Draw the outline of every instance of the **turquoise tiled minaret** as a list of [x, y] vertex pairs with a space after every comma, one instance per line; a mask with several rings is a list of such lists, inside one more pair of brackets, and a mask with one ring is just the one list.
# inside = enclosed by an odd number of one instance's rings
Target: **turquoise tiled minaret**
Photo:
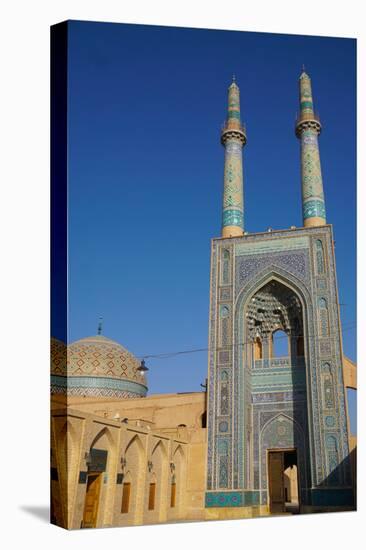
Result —
[[300, 139], [301, 147], [301, 168], [302, 190], [303, 220], [304, 227], [315, 226], [320, 226], [326, 224], [325, 206], [323, 188], [318, 141], [318, 136], [321, 131], [321, 125], [318, 117], [314, 112], [310, 77], [303, 71], [299, 79], [300, 105], [300, 114], [296, 124], [296, 135]]
[[225, 148], [224, 188], [223, 197], [222, 228], [222, 237], [234, 237], [243, 235], [244, 231], [244, 211], [243, 188], [243, 175], [242, 148], [246, 142], [246, 134], [244, 126], [241, 124], [240, 113], [240, 92], [233, 76], [233, 81], [228, 89], [228, 111], [227, 118], [221, 133], [221, 142]]

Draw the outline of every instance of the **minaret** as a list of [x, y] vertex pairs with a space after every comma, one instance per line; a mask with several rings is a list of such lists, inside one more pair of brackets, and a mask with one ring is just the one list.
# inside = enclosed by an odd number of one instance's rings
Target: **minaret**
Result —
[[225, 148], [224, 188], [223, 197], [222, 226], [222, 237], [234, 237], [243, 235], [244, 231], [243, 188], [242, 148], [246, 143], [246, 136], [245, 129], [240, 120], [240, 101], [239, 88], [235, 82], [235, 77], [233, 77], [233, 81], [228, 89], [228, 110], [227, 119], [221, 133], [221, 142]]
[[300, 139], [301, 145], [301, 168], [302, 190], [303, 220], [304, 227], [317, 226], [325, 225], [326, 221], [324, 197], [318, 141], [318, 136], [321, 131], [321, 125], [318, 117], [314, 112], [311, 85], [311, 80], [304, 69], [299, 79], [300, 105], [300, 115], [296, 123], [296, 136]]

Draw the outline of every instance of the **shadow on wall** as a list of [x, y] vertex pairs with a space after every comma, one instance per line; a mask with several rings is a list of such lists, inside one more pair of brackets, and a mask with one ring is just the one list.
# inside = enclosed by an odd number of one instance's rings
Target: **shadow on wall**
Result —
[[330, 474], [317, 488], [313, 490], [312, 495], [313, 506], [335, 506], [346, 507], [355, 510], [357, 509], [357, 491], [356, 487], [357, 473], [357, 446], [349, 454]]

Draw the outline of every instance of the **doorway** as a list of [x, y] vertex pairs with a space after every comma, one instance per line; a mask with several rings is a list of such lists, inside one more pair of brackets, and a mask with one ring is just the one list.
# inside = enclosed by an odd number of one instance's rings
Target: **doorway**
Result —
[[88, 473], [87, 479], [87, 483], [84, 508], [83, 520], [82, 525], [83, 528], [92, 528], [96, 527], [99, 504], [99, 500], [101, 484], [102, 473]]
[[299, 482], [297, 453], [296, 449], [286, 450], [274, 450], [268, 451], [268, 482], [269, 504], [270, 513], [276, 514], [285, 512], [294, 514], [299, 513]]

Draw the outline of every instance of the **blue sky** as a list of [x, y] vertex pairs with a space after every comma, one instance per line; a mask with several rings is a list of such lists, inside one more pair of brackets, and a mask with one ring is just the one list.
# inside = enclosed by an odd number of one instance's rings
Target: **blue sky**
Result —
[[[209, 288], [210, 238], [220, 235], [224, 152], [219, 139], [221, 126], [226, 116], [227, 88], [234, 72], [241, 91], [242, 120], [246, 123], [248, 142], [244, 151], [244, 190], [246, 231], [262, 231], [270, 227], [278, 229], [302, 225], [299, 144], [294, 133], [295, 116], [298, 109], [298, 79], [303, 63], [312, 79], [314, 103], [324, 126], [319, 140], [328, 223], [334, 224], [337, 268], [345, 353], [352, 359], [356, 359], [356, 298], [355, 294], [356, 208], [356, 41], [349, 39], [328, 38], [99, 23], [70, 22], [69, 40], [69, 341], [96, 334], [99, 315], [104, 317], [104, 334], [120, 343], [138, 356], [207, 348]], [[207, 374], [207, 351], [148, 360], [150, 393], [198, 391]]]

